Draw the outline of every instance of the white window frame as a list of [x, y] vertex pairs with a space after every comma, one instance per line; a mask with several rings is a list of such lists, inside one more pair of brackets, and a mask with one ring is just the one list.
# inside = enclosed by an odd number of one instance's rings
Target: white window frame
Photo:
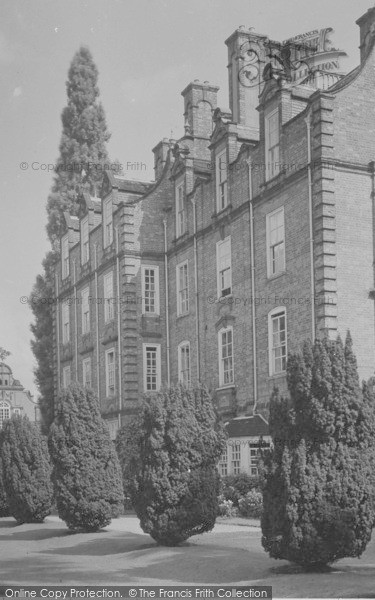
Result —
[[241, 441], [237, 441], [232, 444], [231, 445], [231, 471], [233, 475], [236, 475], [241, 473]]
[[81, 222], [81, 265], [86, 264], [89, 260], [89, 221], [87, 215]]
[[62, 328], [62, 343], [65, 344], [69, 342], [70, 340], [70, 306], [67, 301], [63, 301], [62, 304], [61, 312]]
[[[276, 176], [280, 170], [280, 132], [279, 109], [277, 108], [265, 114], [265, 143], [266, 181]], [[277, 130], [277, 143], [273, 143], [270, 137], [272, 134], [271, 127], [274, 120], [276, 121], [276, 125], [275, 130]]]
[[[160, 315], [160, 302], [159, 279], [159, 267], [154, 265], [142, 265], [142, 278], [141, 282], [142, 288], [142, 314], [149, 315]], [[152, 271], [155, 273], [153, 275], [154, 279], [153, 290], [150, 282], [146, 282], [147, 271]]]
[[[161, 385], [161, 348], [160, 344], [145, 343], [143, 346], [143, 372], [144, 392], [155, 392], [159, 390]], [[148, 354], [150, 350], [155, 353], [155, 367], [150, 371], [147, 364]], [[149, 376], [155, 378], [155, 383], [150, 384], [148, 380]]]
[[92, 386], [92, 379], [91, 362], [91, 358], [89, 357], [82, 360], [82, 378], [83, 386], [91, 388]]
[[[114, 282], [113, 271], [110, 271], [103, 276], [103, 285], [104, 307], [104, 320], [106, 323], [114, 319]], [[109, 285], [109, 281], [111, 282], [110, 286]], [[109, 286], [111, 289], [109, 291]]]
[[4, 422], [5, 421], [10, 419], [10, 404], [4, 401], [0, 401], [0, 429], [2, 429]]
[[[217, 290], [218, 298], [231, 295], [232, 293], [232, 268], [231, 245], [231, 236], [227, 236], [224, 240], [220, 240], [216, 245], [216, 253], [217, 275]], [[225, 246], [229, 246], [229, 268], [223, 260], [223, 249]], [[229, 270], [229, 284], [225, 287], [222, 282], [223, 274]]]
[[103, 201], [103, 247], [105, 248], [111, 245], [113, 241], [113, 215], [112, 196]]
[[62, 271], [62, 279], [64, 279], [68, 277], [70, 273], [70, 269], [69, 246], [69, 236], [67, 233], [61, 240], [61, 249]]
[[[176, 270], [176, 280], [177, 302], [177, 316], [185, 315], [189, 313], [189, 268], [188, 259], [177, 265]], [[186, 271], [186, 281], [183, 282], [187, 286], [181, 287], [180, 275], [183, 270], [184, 275]]]
[[258, 467], [260, 451], [259, 446], [254, 446], [249, 443], [249, 472], [250, 476], [258, 476], [259, 472]]
[[[216, 200], [217, 212], [224, 210], [228, 205], [228, 179], [227, 156], [227, 152], [226, 148], [217, 154], [215, 163], [216, 171]], [[221, 168], [224, 163], [225, 168]]]
[[219, 473], [221, 477], [227, 476], [228, 474], [228, 445], [226, 445], [220, 458], [219, 465]]
[[[285, 374], [286, 370], [287, 354], [287, 312], [285, 306], [279, 306], [268, 313], [268, 336], [269, 358], [269, 376]], [[274, 333], [273, 331], [274, 327], [274, 320], [284, 317], [285, 328], [284, 333], [285, 340], [281, 343], [275, 344]], [[281, 369], [277, 368], [277, 362], [281, 358], [282, 363], [285, 358], [285, 368]], [[275, 351], [281, 348], [284, 349], [281, 356], [277, 356], [278, 352]]]
[[[114, 348], [111, 348], [105, 351], [105, 364], [106, 386], [106, 398], [114, 397], [116, 393], [116, 354]], [[113, 354], [113, 361], [109, 362], [109, 356]]]
[[176, 220], [176, 236], [177, 238], [183, 235], [186, 231], [187, 218], [186, 211], [185, 183], [183, 182], [176, 185], [175, 196]]
[[70, 385], [71, 381], [71, 367], [69, 366], [67, 366], [63, 368], [62, 374], [63, 382], [63, 388], [67, 388]]
[[[190, 341], [182, 341], [178, 346], [178, 381], [184, 385], [184, 386], [189, 387], [191, 383], [191, 362]], [[188, 365], [184, 364], [184, 359], [183, 355], [185, 352], [185, 358], [187, 353], [188, 361]]]
[[[267, 274], [268, 278], [274, 277], [285, 272], [285, 225], [284, 206], [277, 209], [266, 215], [266, 233], [267, 255]], [[272, 220], [279, 215], [281, 215], [282, 221], [282, 238], [278, 239], [278, 235], [274, 233], [281, 227], [275, 229], [271, 229]], [[282, 246], [282, 252], [279, 266], [275, 258], [275, 250], [278, 246]]]
[[[225, 328], [220, 329], [218, 333], [219, 366], [219, 383], [220, 387], [232, 386], [234, 383], [234, 343], [233, 328], [234, 327], [230, 326]], [[231, 346], [232, 354], [224, 357], [223, 352], [224, 344], [223, 346], [223, 335], [228, 333], [231, 332]], [[226, 368], [226, 363], [224, 362], [231, 358], [231, 369]], [[231, 376], [227, 377], [226, 373], [232, 374]], [[226, 342], [225, 346], [227, 346], [229, 342]]]
[[90, 288], [86, 286], [81, 292], [81, 307], [82, 329], [82, 335], [89, 333], [91, 328], [90, 319], [90, 305], [89, 300], [90, 292]]

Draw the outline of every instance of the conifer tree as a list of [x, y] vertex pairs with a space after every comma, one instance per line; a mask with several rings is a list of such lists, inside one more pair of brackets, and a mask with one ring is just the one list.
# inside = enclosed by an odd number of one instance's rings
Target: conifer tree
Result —
[[139, 450], [141, 438], [142, 422], [140, 415], [136, 415], [118, 430], [115, 445], [119, 460], [122, 472], [122, 477], [125, 509], [132, 507], [132, 482], [134, 475], [141, 469]]
[[31, 327], [34, 338], [32, 347], [37, 363], [35, 374], [40, 393], [40, 406], [44, 429], [46, 432], [53, 418], [53, 381], [52, 314], [55, 291], [53, 272], [53, 266], [60, 253], [59, 240], [64, 231], [65, 223], [63, 213], [67, 211], [74, 215], [78, 213], [80, 194], [84, 188], [94, 195], [98, 192], [104, 169], [108, 162], [106, 144], [110, 137], [107, 128], [103, 107], [99, 101], [98, 72], [88, 47], [81, 47], [74, 57], [70, 66], [66, 87], [68, 102], [62, 113], [62, 133], [53, 186], [47, 202], [47, 231], [53, 251], [48, 253], [43, 263], [43, 274], [38, 276], [32, 292], [30, 305], [36, 322]]
[[[10, 512], [8, 502], [4, 485], [4, 480], [2, 464], [1, 453], [0, 454], [0, 517], [6, 517], [10, 515]], [[2, 431], [0, 431], [0, 448], [1, 450], [2, 438]]]
[[40, 393], [39, 404], [40, 412], [42, 419], [42, 431], [46, 435], [53, 418], [54, 371], [53, 366], [53, 358], [54, 354], [53, 343], [53, 310], [55, 310], [54, 266], [58, 253], [50, 251], [46, 256], [43, 262], [44, 276], [38, 275], [31, 294], [30, 305], [36, 321], [30, 326], [34, 337], [31, 341], [31, 347], [36, 359], [36, 367], [34, 371], [35, 379], [37, 385]]
[[132, 463], [134, 469], [130, 487], [132, 500], [143, 531], [150, 534], [159, 544], [170, 546], [177, 545], [191, 536], [211, 530], [214, 526], [218, 508], [218, 496], [219, 478], [216, 466], [223, 448], [223, 434], [215, 427], [215, 416], [211, 399], [206, 389], [201, 387], [190, 391], [180, 385], [161, 391], [153, 397], [146, 397], [141, 416], [141, 430], [138, 437], [137, 459]]
[[51, 510], [53, 492], [51, 480], [51, 468], [46, 440], [41, 434], [37, 425], [29, 421], [28, 417], [21, 417], [17, 415], [4, 422], [1, 439], [1, 457], [4, 487], [10, 512], [18, 523], [33, 522], [42, 522]]
[[53, 478], [58, 514], [71, 530], [97, 531], [109, 524], [113, 516], [117, 516], [122, 507], [123, 496], [121, 481], [121, 471], [116, 452], [110, 438], [108, 428], [100, 413], [99, 402], [93, 391], [73, 383], [69, 388], [62, 391], [58, 399], [54, 421], [50, 429], [49, 445], [53, 466]]
[[47, 208], [48, 218], [47, 231], [53, 247], [58, 250], [58, 242], [65, 229], [63, 213], [67, 211], [76, 215], [79, 207], [78, 202], [79, 194], [84, 188], [94, 195], [99, 189], [103, 174], [103, 170], [108, 161], [106, 145], [110, 137], [107, 128], [104, 110], [99, 100], [98, 77], [98, 71], [88, 47], [81, 47], [72, 60], [68, 74], [67, 89], [68, 102], [62, 113], [62, 120], [63, 130], [59, 149], [60, 155], [57, 161], [55, 178], [51, 193], [48, 199]]
[[271, 557], [287, 559], [303, 565], [320, 567], [347, 556], [360, 556], [370, 539], [375, 517], [372, 495], [371, 476], [373, 465], [370, 449], [375, 434], [374, 419], [375, 404], [365, 399], [367, 388], [362, 392], [359, 384], [356, 361], [352, 348], [352, 341], [349, 333], [344, 348], [340, 338], [334, 342], [327, 339], [305, 344], [302, 353], [289, 356], [287, 371], [287, 377], [290, 399], [282, 399], [276, 391], [271, 398], [270, 415], [270, 428], [274, 444], [263, 473], [264, 481], [262, 527], [262, 544]]

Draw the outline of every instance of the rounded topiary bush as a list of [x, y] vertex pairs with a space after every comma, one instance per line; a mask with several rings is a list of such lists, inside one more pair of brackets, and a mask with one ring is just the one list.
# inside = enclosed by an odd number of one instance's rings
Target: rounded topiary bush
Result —
[[373, 456], [375, 433], [375, 398], [368, 386], [360, 387], [351, 339], [349, 334], [344, 348], [341, 341], [319, 340], [313, 345], [307, 341], [301, 354], [289, 355], [287, 373], [290, 399], [282, 399], [275, 390], [270, 402], [270, 430], [273, 440], [273, 447], [267, 459], [262, 473], [263, 479], [262, 545], [271, 557], [289, 560], [309, 568], [319, 568], [345, 557], [360, 557], [370, 540], [375, 517], [373, 501]]
[[192, 536], [211, 530], [214, 526], [218, 510], [218, 500], [219, 478], [216, 466], [222, 451], [224, 438], [221, 432], [216, 429], [216, 421], [211, 399], [206, 389], [202, 387], [192, 390], [177, 386], [162, 391], [151, 397], [146, 397], [140, 417], [134, 460], [129, 462], [129, 489], [133, 505], [139, 518], [142, 529], [153, 537], [158, 543], [169, 546], [177, 545]]
[[51, 479], [51, 468], [46, 440], [41, 434], [37, 425], [29, 421], [27, 417], [14, 416], [4, 423], [1, 438], [1, 457], [3, 476], [3, 482], [10, 513], [19, 523], [43, 522], [44, 518], [51, 513], [53, 490]]
[[98, 400], [93, 391], [73, 383], [69, 388], [62, 391], [58, 399], [55, 411], [55, 419], [50, 429], [49, 444], [53, 467], [52, 477], [55, 489], [56, 504], [59, 515], [71, 530], [96, 531], [108, 525], [113, 517], [121, 512], [123, 498], [120, 466], [114, 446], [110, 438], [108, 428], [100, 413]]

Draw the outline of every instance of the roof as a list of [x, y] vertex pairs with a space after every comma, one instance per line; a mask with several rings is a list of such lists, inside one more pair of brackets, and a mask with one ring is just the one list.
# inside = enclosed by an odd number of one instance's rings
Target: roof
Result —
[[115, 179], [116, 183], [118, 186], [119, 191], [142, 194], [146, 193], [154, 184], [149, 182], [143, 182], [141, 181], [124, 179], [120, 177], [116, 176]]
[[101, 211], [101, 199], [96, 197], [91, 196], [87, 191], [84, 191], [83, 194], [84, 199], [88, 210], [94, 210], [94, 212], [100, 213]]
[[74, 215], [70, 215], [70, 213], [66, 211], [65, 210], [64, 215], [65, 219], [68, 229], [72, 229], [76, 231], [79, 231], [80, 227], [80, 223], [78, 217]]
[[246, 437], [252, 437], [269, 436], [269, 429], [267, 421], [260, 415], [254, 415], [252, 416], [238, 417], [233, 419], [226, 424], [225, 428], [229, 438]]

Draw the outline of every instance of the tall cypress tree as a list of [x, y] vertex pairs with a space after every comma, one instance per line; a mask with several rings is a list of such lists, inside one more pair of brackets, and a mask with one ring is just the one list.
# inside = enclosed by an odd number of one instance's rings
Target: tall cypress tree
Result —
[[98, 71], [88, 48], [82, 46], [74, 57], [68, 73], [67, 90], [68, 102], [62, 113], [62, 120], [63, 130], [59, 148], [60, 154], [57, 162], [55, 180], [47, 204], [48, 221], [47, 232], [53, 246], [58, 246], [60, 237], [64, 232], [65, 224], [63, 214], [64, 210], [76, 215], [78, 208], [78, 196], [84, 187], [93, 194], [97, 191], [102, 178], [104, 165], [109, 162], [106, 145], [110, 137], [107, 128], [104, 110], [99, 100], [98, 77]]
[[305, 565], [325, 565], [347, 556], [360, 556], [370, 539], [375, 517], [371, 479], [373, 475], [373, 450], [375, 431], [375, 409], [374, 398], [369, 386], [360, 387], [351, 337], [348, 333], [344, 347], [340, 339], [336, 341], [323, 340], [305, 344], [303, 353], [289, 356], [287, 376], [290, 399], [280, 399], [277, 393], [271, 398], [270, 428], [274, 446], [264, 471], [264, 509], [262, 517], [263, 546], [272, 557], [285, 559]]
[[99, 100], [98, 71], [88, 48], [82, 47], [75, 55], [70, 67], [66, 86], [68, 101], [62, 113], [62, 135], [59, 148], [60, 154], [56, 164], [56, 171], [52, 188], [47, 204], [47, 231], [53, 251], [48, 253], [43, 263], [43, 274], [38, 276], [33, 288], [30, 305], [36, 321], [31, 327], [34, 337], [32, 347], [37, 363], [35, 374], [40, 393], [40, 404], [44, 430], [47, 431], [53, 417], [53, 379], [52, 314], [54, 294], [53, 264], [58, 259], [60, 251], [59, 240], [64, 231], [64, 210], [76, 215], [79, 208], [79, 196], [84, 188], [94, 195], [98, 191], [104, 168], [108, 161], [106, 144], [110, 137], [107, 128], [104, 110]]

